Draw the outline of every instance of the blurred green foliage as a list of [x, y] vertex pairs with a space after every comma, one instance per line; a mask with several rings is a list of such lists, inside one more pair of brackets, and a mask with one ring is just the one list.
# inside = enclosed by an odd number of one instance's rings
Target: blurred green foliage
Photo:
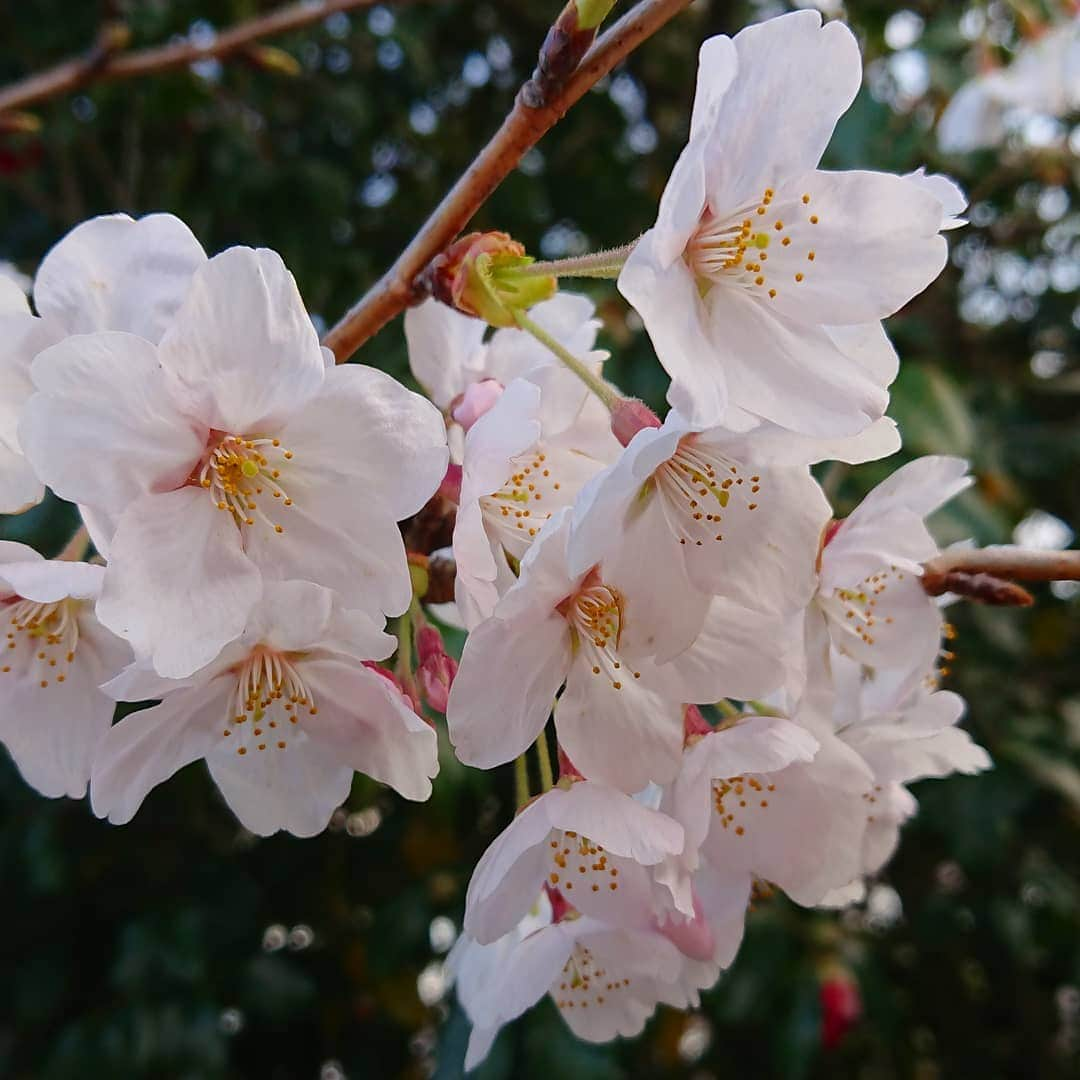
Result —
[[[254, 839], [241, 832], [199, 765], [152, 793], [132, 825], [116, 829], [93, 819], [86, 802], [46, 801], [28, 790], [6, 760], [0, 762], [1, 965], [0, 1074], [7, 1077], [302, 1078], [459, 1076], [468, 1025], [444, 985], [442, 962], [472, 864], [512, 811], [509, 768], [484, 775], [457, 765], [447, 750], [432, 802], [408, 805], [362, 778], [326, 833], [315, 839]], [[753, 911], [740, 958], [693, 1017], [662, 1010], [639, 1041], [597, 1048], [574, 1042], [548, 1002], [506, 1032], [478, 1077], [780, 1077], [1073, 1077], [1080, 1065], [1080, 600], [1059, 588], [1025, 612], [956, 608], [952, 686], [969, 699], [968, 726], [998, 762], [992, 774], [919, 785], [920, 812], [866, 907], [841, 914], [802, 911], [778, 897]], [[238, 242], [280, 250], [314, 313], [330, 322], [385, 268], [506, 111], [559, 4], [455, 0], [339, 17], [276, 42], [298, 58], [304, 71], [291, 80], [241, 61], [96, 87], [38, 108], [40, 134], [0, 137], [0, 255], [31, 274], [43, 252], [77, 221], [100, 212], [170, 210], [189, 222], [210, 252]], [[905, 455], [945, 452], [970, 456], [979, 484], [936, 520], [941, 538], [1001, 542], [1035, 509], [1080, 523], [1076, 266], [1080, 233], [1076, 161], [1059, 141], [943, 161], [933, 147], [933, 115], [973, 69], [972, 32], [1005, 47], [1016, 40], [1008, 4], [912, 3], [922, 34], [885, 33], [897, 5], [851, 0], [846, 11], [866, 50], [868, 86], [841, 125], [826, 163], [904, 172], [923, 162], [956, 174], [973, 194], [972, 224], [953, 236], [953, 261], [940, 282], [889, 324], [904, 361], [891, 409], [905, 431]], [[687, 130], [697, 47], [708, 33], [732, 30], [783, 5], [700, 0], [576, 107], [491, 199], [476, 224], [507, 230], [546, 257], [625, 242], [646, 227]], [[128, 19], [138, 46], [228, 25], [270, 5], [247, 0], [136, 0], [108, 5], [40, 0], [0, 6], [0, 84], [86, 48], [106, 7]], [[644, 335], [611, 286], [597, 286], [614, 379], [659, 407], [665, 384]], [[839, 965], [859, 980], [865, 1013], [837, 1050], [820, 1045], [819, 980]], [[54, 554], [74, 528], [74, 510], [55, 501], [3, 524], [3, 533]], [[825, 474], [841, 514], [901, 460]], [[360, 359], [405, 377], [404, 341], [398, 321], [361, 350]]]

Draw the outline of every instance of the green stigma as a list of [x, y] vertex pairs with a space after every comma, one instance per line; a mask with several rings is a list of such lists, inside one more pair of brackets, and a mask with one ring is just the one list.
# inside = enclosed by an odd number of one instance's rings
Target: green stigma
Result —
[[753, 243], [756, 248], [763, 250], [769, 246], [770, 240], [770, 236], [764, 232], [758, 232], [753, 239]]
[[258, 464], [252, 459], [248, 458], [243, 461], [241, 465], [241, 471], [245, 477], [252, 478], [258, 475], [259, 471]]

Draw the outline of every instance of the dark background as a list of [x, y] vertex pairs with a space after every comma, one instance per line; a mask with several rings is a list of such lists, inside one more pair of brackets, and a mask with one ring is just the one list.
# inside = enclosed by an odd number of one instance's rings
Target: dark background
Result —
[[[199, 765], [156, 790], [126, 828], [96, 822], [86, 802], [47, 801], [26, 788], [6, 758], [0, 762], [0, 1075], [7, 1077], [303, 1078], [459, 1076], [467, 1027], [441, 972], [473, 862], [513, 810], [509, 767], [487, 774], [464, 769], [447, 756], [431, 802], [409, 805], [359, 776], [348, 804], [320, 838], [257, 840], [241, 831]], [[1080, 1041], [1080, 668], [1080, 600], [1059, 584], [1027, 612], [954, 608], [956, 661], [946, 683], [969, 699], [968, 727], [997, 761], [992, 774], [919, 784], [921, 812], [865, 906], [841, 915], [800, 910], [778, 897], [753, 911], [737, 963], [692, 1017], [662, 1009], [639, 1040], [597, 1048], [576, 1043], [546, 1001], [503, 1035], [479, 1077], [508, 1077], [991, 1077], [1076, 1076]], [[40, 134], [0, 137], [0, 255], [31, 274], [45, 250], [77, 221], [100, 212], [170, 210], [188, 221], [210, 253], [239, 242], [279, 249], [313, 312], [329, 323], [382, 271], [505, 113], [560, 0], [456, 1], [340, 16], [274, 43], [301, 61], [303, 73], [290, 79], [242, 60], [91, 89], [36, 108]], [[904, 457], [938, 451], [969, 456], [979, 483], [935, 521], [941, 538], [998, 542], [1053, 534], [1031, 511], [1080, 522], [1077, 336], [1077, 158], [1064, 146], [1032, 146], [1017, 138], [1002, 150], [942, 161], [931, 136], [935, 113], [973, 69], [980, 23], [992, 54], [1005, 58], [1017, 32], [1008, 4], [913, 3], [926, 28], [907, 44], [889, 4], [852, 0], [846, 13], [865, 46], [868, 85], [841, 125], [826, 164], [906, 171], [923, 162], [956, 174], [973, 194], [972, 225], [953, 235], [954, 260], [941, 280], [889, 325], [904, 360], [891, 411], [905, 432]], [[485, 206], [476, 224], [506, 230], [546, 257], [624, 242], [649, 225], [669, 169], [685, 138], [699, 42], [784, 6], [699, 1], [571, 111]], [[0, 2], [0, 84], [81, 50], [93, 39], [102, 9], [94, 2]], [[659, 408], [665, 384], [645, 338], [610, 284], [597, 284], [613, 379]], [[228, 25], [269, 5], [242, 0], [119, 3], [139, 45]], [[864, 1016], [836, 1049], [822, 1046], [819, 984], [838, 970], [860, 984]], [[54, 554], [74, 528], [73, 509], [54, 501], [2, 525], [2, 533]], [[831, 467], [823, 478], [842, 513], [902, 458], [853, 470]], [[406, 375], [400, 320], [363, 348], [358, 359]]]

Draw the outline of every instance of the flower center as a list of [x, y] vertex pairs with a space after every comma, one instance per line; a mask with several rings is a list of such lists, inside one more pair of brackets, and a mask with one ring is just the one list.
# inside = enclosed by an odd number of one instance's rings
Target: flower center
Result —
[[66, 669], [74, 660], [79, 640], [77, 613], [80, 601], [68, 598], [48, 604], [17, 598], [8, 604], [9, 628], [7, 635], [7, 662], [0, 666], [0, 673], [28, 674], [36, 664], [39, 668], [39, 686], [44, 689], [53, 681], [63, 683], [66, 679]]
[[811, 195], [807, 193], [777, 198], [773, 188], [766, 188], [758, 202], [744, 206], [722, 218], [706, 210], [685, 251], [685, 258], [704, 291], [717, 284], [731, 285], [776, 299], [781, 289], [802, 284], [817, 257], [813, 232], [821, 218], [810, 209]]
[[836, 588], [831, 597], [823, 597], [821, 603], [826, 613], [843, 633], [856, 635], [865, 645], [873, 645], [875, 641], [875, 629], [880, 622], [890, 626], [893, 622], [892, 616], [882, 616], [876, 609], [892, 578], [899, 582], [907, 576], [894, 565], [867, 577], [856, 588]]
[[248, 437], [226, 434], [213, 444], [194, 479], [210, 493], [219, 510], [226, 511], [232, 515], [238, 527], [255, 525], [257, 518], [279, 535], [285, 529], [266, 512], [278, 513], [277, 507], [291, 507], [293, 502], [280, 482], [282, 468], [294, 458], [293, 452], [281, 447], [280, 440], [266, 437]]
[[724, 457], [691, 436], [681, 441], [675, 454], [661, 465], [652, 477], [656, 488], [673, 512], [669, 518], [676, 527], [680, 544], [701, 547], [708, 541], [723, 542], [722, 523], [725, 511], [730, 513], [743, 509], [750, 511], [758, 509], [761, 487], [761, 477], [755, 474], [745, 478], [741, 476], [739, 464]]
[[617, 995], [631, 985], [631, 978], [614, 975], [596, 964], [589, 949], [578, 942], [564, 965], [556, 993], [553, 985], [553, 996], [559, 1009], [589, 1009], [590, 1005], [604, 1006], [610, 996]]
[[714, 805], [724, 830], [731, 830], [738, 838], [745, 834], [750, 815], [768, 808], [777, 786], [774, 782], [767, 782], [753, 775], [739, 775], [713, 782], [713, 795]]
[[618, 867], [609, 865], [609, 858], [603, 847], [573, 831], [552, 830], [549, 840], [553, 867], [547, 879], [551, 887], [573, 892], [576, 886], [578, 890], [587, 890], [593, 893], [618, 891]]
[[557, 464], [545, 450], [539, 446], [531, 452], [510, 460], [514, 471], [507, 482], [497, 492], [479, 499], [487, 531], [514, 558], [521, 559], [540, 529], [558, 507], [566, 502]]
[[617, 591], [597, 581], [581, 589], [565, 606], [559, 605], [570, 625], [576, 648], [580, 648], [589, 664], [593, 675], [605, 677], [616, 691], [622, 689], [626, 678], [640, 679], [640, 672], [625, 667], [619, 658], [618, 651], [624, 617], [621, 596]]
[[243, 663], [234, 669], [237, 679], [236, 690], [229, 703], [223, 737], [235, 741], [237, 755], [244, 756], [250, 750], [263, 751], [270, 747], [283, 750], [287, 747], [289, 739], [298, 732], [301, 712], [314, 716], [318, 710], [295, 666], [295, 657], [258, 645]]

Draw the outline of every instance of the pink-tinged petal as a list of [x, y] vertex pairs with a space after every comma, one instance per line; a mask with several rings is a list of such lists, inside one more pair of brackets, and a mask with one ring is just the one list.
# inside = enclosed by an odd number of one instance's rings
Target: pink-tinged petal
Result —
[[294, 505], [288, 507], [273, 505], [274, 521], [282, 526], [279, 534], [262, 521], [244, 531], [244, 551], [266, 580], [308, 579], [337, 592], [344, 607], [363, 610], [371, 614], [399, 615], [406, 610], [413, 594], [401, 532], [390, 515], [373, 514], [362, 500], [352, 498], [336, 486], [288, 483], [284, 486]]
[[770, 19], [742, 30], [734, 39], [739, 72], [719, 107], [708, 144], [708, 191], [714, 212], [727, 213], [762, 196], [764, 190], [793, 175], [815, 167], [828, 144], [837, 121], [853, 102], [861, 83], [861, 61], [858, 45], [850, 29], [838, 20], [822, 26], [818, 11], [802, 11]]
[[499, 490], [508, 481], [513, 470], [511, 459], [528, 451], [540, 439], [541, 427], [537, 418], [541, 397], [539, 387], [523, 379], [516, 379], [507, 386], [495, 406], [476, 422], [465, 437], [461, 502], [471, 501]]
[[41, 679], [42, 669], [30, 660], [20, 665], [15, 654], [5, 654], [6, 670], [0, 677], [0, 738], [27, 783], [46, 796], [80, 798], [85, 794], [96, 750], [112, 722], [114, 703], [97, 688], [104, 673], [93, 645], [81, 640], [73, 661], [64, 668], [62, 682], [55, 678]]
[[556, 707], [556, 723], [560, 744], [578, 769], [589, 778], [630, 793], [640, 790], [651, 782], [663, 784], [673, 778], [679, 767], [683, 734], [681, 698], [662, 696], [650, 686], [651, 667], [643, 661], [635, 664], [641, 669], [641, 678], [635, 678], [632, 664], [624, 664], [625, 676], [616, 690], [609, 671], [594, 672], [580, 652], [567, 677], [567, 686]]
[[44, 496], [44, 487], [38, 479], [30, 463], [21, 454], [0, 446], [0, 514], [18, 514], [38, 504]]
[[37, 354], [62, 340], [64, 336], [62, 329], [55, 321], [31, 316], [28, 311], [24, 313], [0, 313], [0, 444], [12, 451], [19, 451], [17, 431], [22, 408], [34, 389], [31, 373], [32, 363]]
[[743, 700], [764, 697], [782, 685], [788, 669], [801, 649], [801, 619], [754, 612], [724, 598], [714, 598], [711, 603], [701, 631], [691, 647], [669, 662], [657, 667], [658, 683], [665, 692], [684, 702], [708, 703], [728, 696]]
[[182, 414], [152, 344], [131, 334], [101, 333], [71, 337], [39, 354], [31, 368], [37, 391], [25, 405], [19, 429], [20, 444], [41, 479], [61, 497], [117, 513], [145, 492], [170, 490], [185, 482], [206, 446], [207, 430]]
[[698, 382], [726, 378], [731, 401], [742, 408], [787, 429], [809, 435], [829, 437], [857, 434], [883, 415], [888, 403], [888, 393], [837, 345], [821, 326], [793, 322], [741, 290], [715, 285], [707, 296], [712, 346], [695, 356], [694, 371], [686, 376], [672, 371], [674, 382], [668, 396], [673, 406], [693, 421], [700, 416], [702, 428], [722, 421], [722, 417], [709, 417], [700, 402], [706, 397], [698, 392]]
[[668, 399], [688, 420], [700, 426], [709, 426], [721, 422], [729, 403], [722, 364], [715, 357], [716, 349], [707, 330], [708, 316], [691, 271], [683, 259], [677, 259], [666, 267], [661, 265], [653, 232], [648, 232], [640, 239], [621, 272], [618, 282], [619, 290], [641, 315], [660, 362], [674, 381]]
[[831, 326], [870, 323], [892, 314], [929, 285], [943, 269], [947, 258], [947, 243], [939, 233], [942, 218], [940, 202], [918, 184], [886, 173], [855, 171], [831, 173], [816, 171], [789, 179], [778, 188], [762, 224], [761, 242], [767, 246], [752, 296], [771, 311], [800, 324]]
[[146, 495], [135, 501], [120, 518], [97, 611], [100, 622], [131, 643], [137, 653], [150, 655], [159, 674], [182, 679], [212, 661], [226, 643], [241, 635], [262, 588], [260, 573], [241, 549], [239, 533], [230, 514], [218, 510], [201, 487], [189, 487], [158, 495]]
[[238, 434], [268, 433], [298, 412], [322, 387], [326, 371], [316, 332], [305, 309], [294, 280], [276, 252], [235, 247], [212, 258], [194, 273], [186, 299], [160, 343], [160, 363], [178, 379], [189, 411], [214, 429]]
[[229, 683], [223, 679], [176, 691], [157, 706], [131, 714], [107, 731], [93, 765], [90, 794], [94, 813], [116, 825], [130, 821], [149, 792], [185, 766], [206, 756], [220, 739], [219, 727], [228, 711]]
[[252, 611], [245, 636], [251, 640], [266, 644], [281, 652], [307, 650], [315, 643], [325, 641], [331, 620], [334, 597], [330, 590], [306, 581], [266, 582], [259, 601]]
[[570, 637], [565, 619], [556, 613], [527, 613], [512, 619], [494, 617], [479, 624], [467, 638], [456, 678], [450, 692], [447, 715], [450, 737], [460, 761], [481, 768], [490, 768], [511, 760], [528, 748], [543, 729], [571, 661]]
[[316, 484], [332, 486], [341, 499], [365, 504], [367, 514], [375, 513], [397, 522], [417, 512], [436, 491], [445, 474], [449, 458], [444, 421], [435, 406], [409, 390], [388, 375], [368, 366], [347, 364], [327, 372], [321, 390], [290, 418], [279, 434], [282, 444], [295, 455], [289, 462], [289, 473], [300, 485]]
[[404, 324], [410, 367], [415, 378], [440, 409], [447, 409], [457, 395], [463, 392], [467, 384], [484, 377], [475, 373], [480, 369], [477, 356], [482, 348], [486, 325], [482, 320], [468, 316], [432, 299], [407, 310]]
[[740, 869], [781, 886], [798, 904], [815, 905], [832, 889], [847, 885], [860, 871], [860, 851], [868, 814], [873, 812], [863, 797], [872, 788], [872, 774], [859, 756], [834, 737], [819, 739], [820, 746], [812, 762], [794, 764], [759, 778], [760, 789], [727, 777], [728, 790], [717, 789], [717, 806], [703, 851], [713, 865], [735, 872]]
[[313, 739], [327, 746], [337, 760], [393, 788], [404, 797], [416, 801], [426, 800], [431, 795], [431, 779], [438, 774], [438, 751], [436, 734], [432, 726], [414, 712], [404, 696], [386, 679], [362, 664], [337, 658], [312, 658], [302, 662], [299, 669], [317, 704], [318, 715], [306, 721]]
[[55, 319], [70, 335], [115, 329], [131, 333], [158, 343], [182, 302], [194, 273], [206, 260], [205, 253], [186, 225], [171, 214], [152, 214], [135, 221], [124, 214], [97, 217], [75, 227], [42, 260], [34, 284], [35, 306], [41, 315]]
[[302, 838], [314, 836], [325, 828], [333, 812], [348, 797], [353, 775], [352, 767], [342, 762], [334, 749], [302, 736], [291, 739], [285, 751], [270, 745], [266, 750], [240, 755], [223, 739], [206, 756], [210, 773], [229, 807], [244, 827], [259, 836], [269, 836], [281, 829]]
[[41, 603], [51, 603], [68, 597], [83, 599], [96, 597], [100, 591], [105, 571], [104, 567], [86, 563], [55, 560], [44, 560], [33, 551], [34, 558], [24, 562], [8, 562], [0, 556], [0, 579], [7, 582], [12, 592], [23, 598]]
[[713, 961], [722, 968], [727, 968], [733, 963], [742, 942], [748, 905], [751, 897], [752, 881], [749, 874], [733, 874], [725, 867], [717, 867], [705, 862], [695, 875], [696, 892], [713, 933], [714, 943]]
[[547, 875], [551, 852], [548, 845], [552, 827], [548, 812], [551, 792], [525, 807], [485, 851], [475, 868], [468, 887], [464, 920], [464, 930], [481, 944], [489, 944], [510, 933], [533, 905]]

